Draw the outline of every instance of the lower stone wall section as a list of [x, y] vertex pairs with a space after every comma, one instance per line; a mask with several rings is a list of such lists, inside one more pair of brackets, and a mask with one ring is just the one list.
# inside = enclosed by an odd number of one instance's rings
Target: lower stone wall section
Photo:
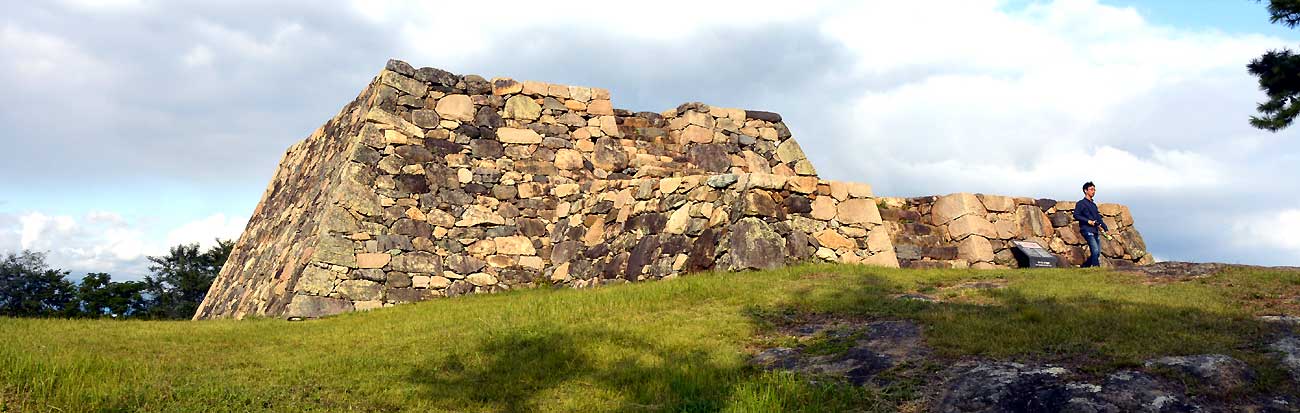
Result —
[[[1072, 217], [1075, 202], [981, 194], [957, 193], [948, 195], [907, 198], [880, 198], [881, 212], [901, 266], [907, 268], [1014, 268], [1017, 264], [1011, 249], [1013, 240], [1024, 240], [1037, 242], [1058, 256], [1062, 265], [1081, 265], [1087, 256], [1086, 242], [1079, 233], [1079, 227]], [[1101, 240], [1103, 265], [1113, 267], [1149, 264], [1153, 261], [1127, 207], [1117, 204], [1099, 204], [1099, 209], [1114, 238]]]
[[457, 217], [438, 211], [408, 222], [411, 228], [388, 234], [332, 234], [315, 253], [322, 259], [307, 265], [286, 315], [313, 317], [433, 298], [546, 286], [581, 288], [605, 284], [674, 278], [682, 273], [712, 270], [771, 269], [803, 260], [820, 260], [897, 267], [898, 261], [869, 185], [769, 174], [723, 174], [656, 179], [598, 180], [558, 184], [536, 182], [521, 186], [523, 202], [499, 202], [482, 196]]

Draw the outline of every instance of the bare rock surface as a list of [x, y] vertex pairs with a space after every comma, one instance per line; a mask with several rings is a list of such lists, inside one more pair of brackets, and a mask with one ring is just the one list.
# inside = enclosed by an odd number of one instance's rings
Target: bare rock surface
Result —
[[[949, 413], [1152, 412], [1300, 412], [1300, 404], [1290, 393], [1262, 394], [1249, 392], [1258, 376], [1245, 362], [1223, 354], [1208, 354], [1160, 357], [1146, 361], [1140, 369], [1123, 369], [1099, 373], [1068, 364], [963, 358], [954, 360], [937, 355], [925, 342], [924, 327], [911, 320], [864, 321], [823, 316], [787, 316], [779, 321], [775, 332], [799, 344], [758, 350], [749, 363], [764, 369], [794, 371], [814, 382], [833, 381], [880, 388], [902, 378], [921, 383], [921, 398], [912, 402], [924, 411]], [[1300, 337], [1288, 334], [1267, 346], [1296, 382], [1300, 382]], [[998, 288], [994, 285], [965, 286], [968, 288]]]

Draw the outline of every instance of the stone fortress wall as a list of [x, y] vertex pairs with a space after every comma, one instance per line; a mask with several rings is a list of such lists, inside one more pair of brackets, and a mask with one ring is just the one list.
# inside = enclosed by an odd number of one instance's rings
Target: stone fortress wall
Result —
[[[323, 127], [289, 149], [235, 249], [194, 318], [198, 319], [255, 316], [321, 316], [433, 298], [550, 285], [579, 288], [603, 284], [669, 278], [692, 271], [765, 269], [809, 259], [898, 267], [928, 260], [912, 257], [909, 218], [928, 219], [936, 208], [922, 201], [876, 198], [867, 184], [821, 180], [778, 114], [688, 103], [661, 113], [615, 110], [605, 89], [457, 75], [433, 68], [417, 68], [392, 60], [357, 99]], [[975, 207], [943, 220], [929, 229], [944, 236], [924, 238], [927, 247], [959, 249], [945, 264], [1005, 264], [996, 246], [987, 255], [969, 234], [953, 237], [944, 232], [973, 222]], [[984, 239], [1001, 241], [991, 220], [992, 232], [975, 232]], [[980, 217], [1000, 218], [995, 206], [979, 210]]]
[[[671, 277], [685, 270], [771, 268], [806, 257], [896, 265], [886, 234], [876, 230], [881, 224], [869, 185], [821, 181], [777, 113], [711, 107], [697, 102], [660, 113], [615, 110], [603, 89], [455, 75], [432, 68], [417, 69], [393, 60], [346, 111], [290, 151], [196, 318], [297, 315], [316, 316], [474, 292], [490, 292], [546, 283], [581, 287], [604, 283]], [[315, 147], [333, 150], [328, 157]]]
[[[895, 249], [900, 266], [907, 268], [1013, 268], [1017, 265], [1011, 249], [1013, 240], [1034, 241], [1058, 256], [1060, 265], [1081, 265], [1087, 256], [1086, 242], [1079, 233], [1079, 224], [1072, 217], [1075, 202], [981, 194], [958, 193], [950, 195], [909, 198], [881, 197], [881, 213]], [[1118, 267], [1149, 264], [1153, 261], [1127, 207], [1116, 204], [1097, 204], [1114, 240], [1101, 239], [1103, 265]]]

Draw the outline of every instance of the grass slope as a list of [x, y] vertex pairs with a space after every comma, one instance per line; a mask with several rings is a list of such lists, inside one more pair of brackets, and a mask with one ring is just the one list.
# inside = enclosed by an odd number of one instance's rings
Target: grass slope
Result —
[[[304, 322], [273, 320], [170, 322], [0, 318], [0, 411], [809, 411], [892, 411], [917, 396], [917, 389], [855, 387], [831, 383], [814, 384], [788, 373], [762, 372], [744, 364], [753, 347], [769, 345], [765, 333], [788, 317], [812, 313], [871, 318], [915, 319], [927, 327], [926, 338], [941, 358], [982, 357], [1074, 363], [1099, 372], [1135, 364], [1155, 356], [1219, 352], [1242, 358], [1259, 371], [1261, 387], [1294, 387], [1262, 350], [1271, 327], [1255, 320], [1255, 314], [1297, 313], [1300, 273], [1238, 269], [1191, 282], [1149, 283], [1142, 277], [1095, 270], [897, 270], [841, 265], [805, 265], [774, 271], [728, 274], [700, 274], [669, 281], [605, 287], [592, 290], [534, 290], [440, 300]], [[894, 299], [893, 294], [923, 292], [945, 300], [938, 304]], [[973, 280], [1007, 285], [998, 289], [960, 289], [951, 287]]]

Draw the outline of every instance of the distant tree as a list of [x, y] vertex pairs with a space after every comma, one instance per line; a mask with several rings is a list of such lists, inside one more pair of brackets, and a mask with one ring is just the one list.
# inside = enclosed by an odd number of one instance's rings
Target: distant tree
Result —
[[[1300, 113], [1300, 56], [1287, 49], [1269, 51], [1247, 64], [1248, 72], [1257, 77], [1260, 89], [1265, 92], [1268, 100], [1257, 105], [1258, 115], [1250, 117], [1250, 124], [1256, 128], [1276, 132], [1289, 127]], [[1270, 23], [1280, 23], [1290, 28], [1300, 25], [1300, 0], [1269, 0]]]
[[138, 281], [113, 282], [109, 274], [103, 273], [90, 273], [84, 277], [77, 290], [77, 298], [81, 315], [91, 317], [111, 316], [116, 317], [126, 317], [147, 314], [148, 304], [143, 293], [146, 287], [146, 283]]
[[50, 316], [75, 314], [76, 287], [66, 279], [67, 272], [47, 267], [44, 253], [25, 250], [19, 253], [8, 253], [0, 263], [0, 316]]
[[149, 267], [153, 274], [145, 279], [145, 293], [148, 298], [147, 316], [154, 318], [170, 318], [174, 319], [189, 318], [195, 313], [211, 285], [233, 249], [234, 241], [217, 239], [217, 244], [206, 251], [200, 251], [199, 244], [178, 245], [171, 248], [168, 255], [159, 257], [148, 257], [153, 264]]

